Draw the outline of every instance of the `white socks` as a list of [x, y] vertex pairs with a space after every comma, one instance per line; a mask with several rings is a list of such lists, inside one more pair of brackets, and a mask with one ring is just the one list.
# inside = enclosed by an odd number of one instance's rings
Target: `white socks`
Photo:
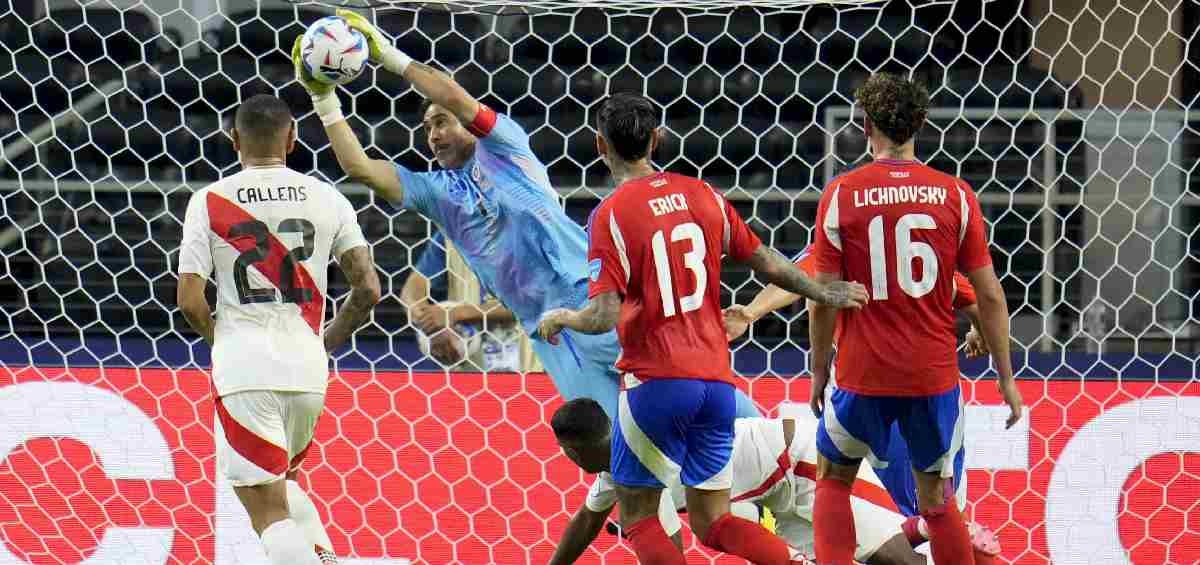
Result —
[[289, 518], [272, 523], [262, 532], [261, 539], [269, 559], [272, 565], [322, 565], [315, 552], [312, 544], [295, 520]]
[[329, 537], [321, 522], [317, 509], [307, 494], [296, 481], [287, 480], [286, 484], [289, 512], [291, 517], [303, 532], [305, 538], [309, 541], [311, 545], [327, 551], [332, 551], [332, 545]]

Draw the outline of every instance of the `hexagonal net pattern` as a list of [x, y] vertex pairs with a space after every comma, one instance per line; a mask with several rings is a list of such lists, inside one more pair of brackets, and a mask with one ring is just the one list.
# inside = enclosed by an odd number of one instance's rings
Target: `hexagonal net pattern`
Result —
[[[967, 407], [967, 502], [972, 518], [998, 531], [1007, 562], [1193, 563], [1200, 559], [1200, 435], [1196, 387], [1197, 197], [1190, 183], [1199, 152], [1191, 105], [1200, 70], [1187, 26], [1200, 19], [1198, 2], [1144, 1], [835, 2], [385, 2], [367, 2], [370, 16], [409, 56], [448, 70], [469, 93], [522, 125], [570, 216], [582, 224], [612, 183], [594, 149], [594, 111], [606, 94], [641, 92], [661, 105], [665, 137], [655, 163], [721, 187], [765, 242], [791, 255], [808, 245], [818, 197], [825, 183], [869, 157], [852, 89], [878, 69], [910, 75], [929, 87], [934, 106], [916, 142], [919, 159], [968, 180], [980, 196], [1011, 316], [1014, 354], [1029, 413], [1014, 429], [1004, 430], [987, 362], [961, 358]], [[505, 372], [484, 357], [448, 368], [425, 355], [399, 296], [420, 258], [444, 246], [429, 220], [386, 204], [344, 176], [304, 90], [294, 80], [288, 52], [294, 38], [331, 8], [320, 3], [245, 3], [214, 0], [100, 0], [74, 3], [14, 0], [0, 6], [0, 257], [0, 563], [263, 563], [262, 553], [231, 490], [216, 477], [208, 353], [175, 308], [176, 264], [184, 209], [191, 193], [240, 168], [226, 133], [239, 101], [261, 91], [285, 98], [297, 117], [299, 141], [288, 166], [336, 183], [355, 204], [384, 282], [385, 298], [351, 345], [335, 354], [326, 411], [302, 475], [344, 563], [545, 563], [591, 481], [561, 455], [546, 423], [561, 399], [543, 374]], [[399, 77], [372, 68], [340, 91], [348, 121], [370, 154], [419, 170], [435, 169], [418, 114], [422, 97]], [[808, 399], [806, 320], [799, 303], [769, 314], [730, 346], [747, 391], [768, 415]], [[764, 285], [743, 267], [729, 264], [722, 278], [722, 301], [746, 305]], [[434, 301], [472, 280], [450, 256], [427, 272]], [[582, 560], [626, 563], [633, 555], [621, 541], [603, 532]], [[342, 272], [331, 267], [328, 311], [334, 312], [348, 291]], [[688, 537], [689, 557], [726, 563]], [[493, 343], [516, 339], [512, 331], [489, 333]]]

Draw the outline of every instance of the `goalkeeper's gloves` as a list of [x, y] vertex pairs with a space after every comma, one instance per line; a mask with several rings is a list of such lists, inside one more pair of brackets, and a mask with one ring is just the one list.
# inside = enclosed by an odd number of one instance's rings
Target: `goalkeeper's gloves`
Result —
[[302, 57], [302, 37], [296, 37], [292, 51], [292, 58], [296, 79], [311, 96], [314, 109], [324, 125], [328, 126], [344, 119], [341, 109], [341, 104], [336, 92], [335, 85], [323, 83], [312, 77], [303, 64]]
[[391, 72], [402, 75], [412, 62], [412, 58], [394, 46], [390, 40], [362, 15], [347, 9], [337, 9], [336, 15], [344, 19], [351, 28], [363, 34], [368, 43], [370, 60]]

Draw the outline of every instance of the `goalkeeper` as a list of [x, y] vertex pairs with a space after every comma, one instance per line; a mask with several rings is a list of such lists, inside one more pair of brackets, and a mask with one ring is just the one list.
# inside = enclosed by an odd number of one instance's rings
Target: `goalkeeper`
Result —
[[[538, 338], [538, 324], [543, 313], [554, 308], [579, 309], [587, 305], [587, 241], [583, 229], [565, 214], [542, 162], [533, 154], [527, 133], [517, 122], [480, 103], [448, 75], [411, 59], [360, 14], [340, 9], [336, 13], [367, 38], [371, 62], [403, 77], [427, 99], [422, 106], [422, 120], [429, 146], [442, 170], [418, 173], [390, 161], [369, 158], [343, 116], [335, 87], [312, 80], [300, 62], [300, 38], [292, 48], [298, 81], [308, 90], [342, 169], [350, 177], [369, 186], [380, 197], [396, 206], [421, 213], [432, 220], [458, 249], [485, 290], [500, 300], [518, 319], [532, 340], [532, 349], [566, 401], [581, 397], [593, 398], [615, 419], [619, 385], [615, 363], [620, 351], [615, 331], [592, 336], [565, 330], [559, 345], [552, 345]], [[738, 416], [759, 415], [749, 399], [739, 393]]]

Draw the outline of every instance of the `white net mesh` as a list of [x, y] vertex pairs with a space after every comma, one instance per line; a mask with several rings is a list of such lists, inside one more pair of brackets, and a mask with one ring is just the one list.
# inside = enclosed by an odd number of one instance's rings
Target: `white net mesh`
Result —
[[[1189, 107], [1200, 85], [1190, 31], [1200, 20], [1197, 2], [1065, 1], [911, 2], [833, 7], [815, 2], [526, 2], [391, 3], [372, 17], [412, 57], [450, 69], [467, 90], [524, 125], [572, 216], [581, 222], [610, 185], [593, 147], [592, 110], [608, 92], [642, 91], [664, 106], [668, 140], [656, 159], [661, 166], [723, 186], [764, 240], [787, 253], [805, 247], [821, 184], [866, 156], [860, 128], [850, 112], [852, 88], [877, 68], [911, 73], [930, 86], [936, 107], [917, 144], [920, 158], [970, 181], [982, 197], [998, 271], [1008, 293], [1017, 356], [1032, 416], [1014, 431], [995, 427], [997, 397], [987, 379], [969, 387], [969, 495], [975, 519], [999, 531], [1008, 561], [1191, 563], [1200, 559], [1200, 461], [1195, 399], [1196, 194], [1190, 186], [1198, 146]], [[255, 92], [279, 93], [302, 118], [292, 167], [337, 181], [343, 176], [286, 56], [293, 39], [328, 7], [189, 0], [63, 2], [0, 0], [0, 363], [0, 563], [261, 563], [258, 546], [230, 492], [215, 481], [207, 352], [176, 314], [174, 265], [184, 206], [192, 191], [238, 167], [224, 133], [239, 100]], [[336, 355], [337, 373], [305, 476], [339, 554], [366, 562], [544, 562], [582, 496], [585, 477], [560, 456], [545, 421], [559, 400], [542, 375], [448, 372], [422, 355], [397, 295], [434, 229], [424, 218], [374, 201], [362, 186], [342, 185], [353, 198], [386, 284], [384, 301], [350, 348]], [[352, 126], [372, 153], [422, 170], [431, 166], [417, 114], [420, 97], [398, 77], [368, 71], [342, 94]], [[752, 396], [770, 413], [783, 401], [805, 402], [805, 324], [794, 307], [763, 320], [733, 348]], [[724, 299], [746, 304], [762, 285], [735, 267], [723, 279]], [[628, 549], [603, 533], [586, 560], [631, 561]], [[330, 296], [344, 296], [345, 280], [334, 270]], [[985, 371], [978, 362], [962, 365], [969, 377]]]

